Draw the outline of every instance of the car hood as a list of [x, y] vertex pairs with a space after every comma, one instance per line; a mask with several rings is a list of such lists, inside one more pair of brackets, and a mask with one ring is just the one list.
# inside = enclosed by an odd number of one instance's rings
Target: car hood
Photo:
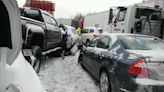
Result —
[[20, 18], [20, 14], [17, 2], [15, 1], [17, 0], [1, 0], [5, 6], [8, 12], [10, 24], [11, 38], [12, 49], [9, 49], [7, 53], [7, 58], [8, 56], [7, 60], [7, 64], [11, 65], [12, 64], [13, 64], [15, 60], [18, 56], [19, 52], [21, 51], [22, 45], [22, 38], [21, 27]]
[[150, 61], [155, 62], [160, 61], [164, 61], [164, 50], [127, 50], [128, 52], [136, 55], [137, 56], [142, 57], [146, 57], [150, 59]]

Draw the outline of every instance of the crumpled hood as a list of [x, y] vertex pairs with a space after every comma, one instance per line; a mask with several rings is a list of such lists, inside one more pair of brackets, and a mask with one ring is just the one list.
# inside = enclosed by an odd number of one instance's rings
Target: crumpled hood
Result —
[[164, 61], [164, 50], [127, 50], [127, 52], [131, 53], [137, 56], [142, 57], [142, 56], [145, 57], [150, 57], [150, 60], [153, 61]]

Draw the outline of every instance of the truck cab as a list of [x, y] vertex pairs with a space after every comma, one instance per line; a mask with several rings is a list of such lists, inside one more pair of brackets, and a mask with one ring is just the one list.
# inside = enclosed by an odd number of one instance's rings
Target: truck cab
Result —
[[133, 6], [123, 7], [118, 7], [119, 11], [114, 21], [113, 20], [113, 25], [111, 27], [113, 28], [111, 28], [113, 33], [135, 33], [140, 34], [151, 35], [159, 37], [162, 35], [160, 34], [161, 28], [161, 9], [159, 8], [150, 7], [137, 5], [131, 5]]

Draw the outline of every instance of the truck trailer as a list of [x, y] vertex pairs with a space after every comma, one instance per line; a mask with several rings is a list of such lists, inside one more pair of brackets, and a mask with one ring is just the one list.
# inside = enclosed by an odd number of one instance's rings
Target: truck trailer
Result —
[[107, 25], [110, 24], [113, 17], [114, 15], [115, 17], [118, 11], [118, 9], [116, 8], [113, 8], [109, 9], [109, 10], [97, 13], [90, 14], [84, 17], [84, 27], [99, 27], [103, 28]]

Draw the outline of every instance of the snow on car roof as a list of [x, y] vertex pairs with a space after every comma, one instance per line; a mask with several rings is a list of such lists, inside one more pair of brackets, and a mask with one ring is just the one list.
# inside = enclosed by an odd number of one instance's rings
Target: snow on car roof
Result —
[[106, 34], [101, 34], [103, 35], [116, 36], [142, 36], [153, 37], [155, 36], [146, 35], [140, 34], [136, 34], [124, 33], [108, 33]]

